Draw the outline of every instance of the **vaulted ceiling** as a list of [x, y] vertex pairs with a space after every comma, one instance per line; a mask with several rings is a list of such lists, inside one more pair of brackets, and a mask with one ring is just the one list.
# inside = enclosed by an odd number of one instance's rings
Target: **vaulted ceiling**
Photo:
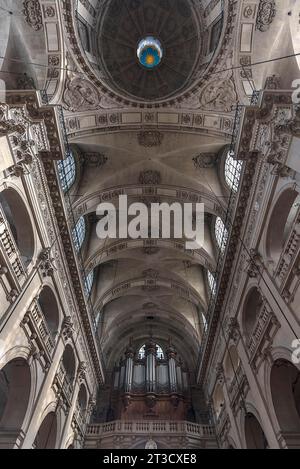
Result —
[[[19, 87], [16, 77], [25, 72], [32, 78], [37, 89], [46, 88], [50, 102], [60, 104], [64, 107], [66, 127], [77, 164], [77, 179], [70, 192], [75, 218], [84, 216], [88, 226], [88, 235], [82, 250], [83, 262], [87, 273], [94, 269], [95, 279], [91, 298], [95, 314], [100, 320], [97, 332], [109, 367], [117, 360], [130, 339], [139, 344], [151, 334], [163, 344], [171, 339], [192, 369], [195, 365], [203, 331], [202, 314], [206, 312], [211, 293], [207, 281], [207, 272], [216, 269], [218, 251], [213, 231], [216, 217], [224, 215], [229, 195], [224, 179], [224, 158], [233, 132], [236, 103], [249, 103], [248, 84], [262, 88], [267, 77], [284, 67], [284, 61], [252, 68], [250, 63], [277, 55], [284, 55], [297, 47], [291, 31], [298, 26], [288, 12], [295, 1], [277, 2], [276, 13], [260, 19], [255, 6], [229, 0], [126, 0], [70, 1], [58, 2], [50, 1], [39, 10], [38, 1], [35, 12], [27, 10], [25, 20], [17, 15], [0, 18], [5, 37], [11, 37], [10, 45], [0, 41], [1, 54], [7, 58], [0, 66], [11, 75], [1, 74], [8, 88]], [[118, 194], [127, 194], [130, 201], [147, 202], [200, 201], [205, 203], [205, 244], [201, 250], [192, 252], [184, 250], [184, 240], [99, 240], [96, 235], [97, 218], [94, 213], [99, 202], [108, 201], [117, 205]], [[157, 69], [147, 70], [137, 60], [138, 41], [149, 35], [156, 37], [162, 44], [163, 58]], [[7, 0], [6, 7], [16, 11], [16, 3], [21, 11], [24, 3]], [[276, 42], [278, 30], [285, 33], [286, 41]], [[250, 24], [253, 29], [253, 38], [247, 34]], [[22, 51], [22, 57], [16, 56], [16, 50]], [[295, 73], [299, 70], [295, 59]], [[241, 62], [246, 68], [240, 69]]]

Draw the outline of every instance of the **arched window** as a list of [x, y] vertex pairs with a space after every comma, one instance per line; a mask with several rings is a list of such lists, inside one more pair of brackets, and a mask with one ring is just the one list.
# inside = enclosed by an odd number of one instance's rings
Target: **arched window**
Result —
[[86, 227], [85, 218], [81, 217], [76, 224], [76, 225], [72, 232], [72, 236], [74, 244], [76, 251], [79, 251], [84, 241], [86, 233]]
[[91, 292], [93, 284], [94, 278], [94, 271], [92, 271], [86, 276], [84, 284], [85, 288], [85, 292], [87, 296], [89, 296]]
[[229, 188], [236, 192], [237, 192], [239, 185], [241, 175], [242, 167], [242, 161], [240, 161], [235, 159], [233, 153], [229, 151], [227, 155], [226, 161], [225, 164], [225, 180]]
[[140, 349], [138, 354], [138, 358], [140, 359], [144, 359], [145, 357], [145, 347], [146, 349], [145, 343]]
[[164, 358], [164, 354], [162, 348], [158, 345], [156, 345], [156, 354], [157, 358], [162, 359]]
[[207, 273], [208, 279], [208, 283], [211, 291], [213, 295], [216, 295], [217, 287], [216, 280], [213, 274], [209, 271]]
[[11, 243], [9, 243], [10, 234], [6, 232], [10, 230], [12, 237], [16, 244], [23, 262], [26, 267], [31, 263], [34, 255], [34, 233], [30, 217], [26, 206], [19, 194], [13, 188], [8, 188], [0, 192], [0, 211], [2, 218], [0, 222], [0, 237], [7, 250], [11, 247]]
[[206, 317], [202, 311], [202, 317], [204, 332], [206, 332], [208, 328], [208, 325]]
[[61, 183], [62, 188], [64, 192], [67, 192], [71, 187], [74, 183], [76, 178], [76, 163], [72, 152], [69, 152], [68, 156], [63, 160], [59, 161], [57, 165], [59, 176]]
[[220, 217], [217, 217], [215, 224], [215, 235], [217, 243], [222, 253], [225, 251], [226, 246], [228, 238], [228, 231], [223, 221]]
[[[159, 359], [164, 359], [164, 353], [162, 349], [159, 345], [156, 344], [156, 357]], [[144, 359], [145, 357], [146, 344], [144, 344], [140, 349], [138, 353], [138, 358], [140, 359]]]

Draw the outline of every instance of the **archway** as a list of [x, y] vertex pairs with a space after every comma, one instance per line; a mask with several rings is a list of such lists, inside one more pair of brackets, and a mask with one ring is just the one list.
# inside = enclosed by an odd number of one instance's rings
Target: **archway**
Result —
[[80, 388], [78, 396], [78, 405], [82, 414], [83, 416], [87, 408], [87, 393], [86, 389], [84, 385], [81, 385]]
[[286, 360], [277, 360], [274, 364], [271, 371], [271, 391], [274, 408], [281, 431], [289, 447], [288, 434], [294, 434], [293, 445], [294, 446], [296, 442], [298, 449], [300, 446], [300, 437], [294, 436], [300, 434], [300, 371], [290, 362]]
[[224, 408], [225, 402], [224, 394], [221, 385], [217, 385], [217, 386], [213, 395], [213, 402], [215, 413], [217, 420], [220, 416], [223, 408]]
[[21, 430], [28, 406], [31, 387], [31, 375], [28, 363], [22, 358], [11, 360], [0, 372], [0, 443], [5, 443], [6, 448], [7, 447], [13, 446]]
[[266, 240], [266, 249], [268, 257], [276, 264], [278, 262], [285, 244], [291, 231], [295, 217], [298, 211], [298, 207], [300, 202], [300, 196], [298, 192], [292, 189], [288, 189], [282, 193], [277, 202], [273, 210], [269, 223]]
[[247, 340], [249, 340], [251, 336], [263, 304], [262, 300], [262, 296], [257, 288], [253, 288], [248, 295], [244, 305], [243, 314], [243, 329]]
[[0, 203], [5, 216], [19, 251], [24, 264], [27, 267], [30, 263], [34, 254], [34, 235], [30, 218], [26, 207], [21, 197], [18, 192], [11, 188], [8, 188], [1, 192], [0, 193]]
[[251, 413], [247, 413], [245, 417], [245, 436], [247, 449], [268, 449], [268, 443], [265, 436], [264, 432], [260, 424], [255, 416]]
[[55, 449], [56, 445], [57, 435], [57, 417], [55, 412], [50, 412], [44, 419], [37, 433], [36, 438], [34, 444], [35, 449]]
[[68, 344], [65, 349], [62, 360], [62, 364], [65, 372], [65, 376], [70, 385], [74, 382], [76, 366], [76, 361], [75, 357], [74, 352], [71, 346]]
[[59, 311], [57, 301], [55, 296], [53, 292], [49, 286], [44, 286], [39, 296], [38, 302], [43, 314], [49, 330], [53, 338], [57, 335], [59, 324]]

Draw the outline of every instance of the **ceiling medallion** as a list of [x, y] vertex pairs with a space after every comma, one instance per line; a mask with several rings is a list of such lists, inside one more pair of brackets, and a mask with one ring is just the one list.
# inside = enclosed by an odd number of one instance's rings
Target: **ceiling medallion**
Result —
[[161, 44], [159, 40], [151, 36], [148, 36], [139, 42], [137, 50], [137, 54], [140, 64], [150, 70], [155, 68], [159, 65], [161, 61], [163, 56], [163, 52]]

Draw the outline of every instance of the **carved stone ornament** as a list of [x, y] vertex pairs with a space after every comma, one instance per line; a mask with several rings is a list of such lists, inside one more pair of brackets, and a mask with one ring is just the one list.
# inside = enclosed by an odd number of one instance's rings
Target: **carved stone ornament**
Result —
[[152, 439], [150, 439], [146, 442], [145, 449], [156, 449], [158, 448], [157, 443]]
[[84, 160], [86, 165], [90, 167], [97, 168], [102, 167], [107, 163], [108, 159], [105, 155], [100, 153], [94, 152], [88, 152], [84, 154]]
[[43, 25], [42, 20], [42, 16], [41, 7], [39, 1], [40, 0], [25, 0], [23, 3], [23, 13], [25, 16], [26, 22], [36, 31], [38, 31], [42, 29]]
[[68, 109], [72, 111], [80, 111], [93, 110], [97, 109], [99, 104], [100, 98], [99, 94], [95, 86], [90, 82], [81, 78], [77, 77], [68, 82], [64, 95], [64, 101]]
[[154, 255], [158, 253], [160, 249], [156, 246], [145, 246], [143, 249], [143, 253], [146, 255]]
[[68, 316], [64, 318], [62, 328], [62, 333], [65, 340], [71, 339], [74, 331], [74, 327], [73, 322], [71, 316]]
[[273, 75], [266, 78], [265, 87], [265, 89], [272, 90], [282, 89], [281, 88], [281, 81], [279, 76], [277, 75]]
[[142, 131], [138, 133], [138, 141], [139, 145], [146, 147], [154, 147], [159, 146], [162, 144], [164, 136], [161, 132], [157, 131]]
[[214, 153], [203, 153], [193, 158], [194, 165], [196, 169], [208, 168], [212, 168], [216, 165], [218, 155]]
[[143, 270], [143, 275], [145, 278], [152, 279], [157, 279], [159, 275], [159, 272], [156, 270], [152, 269], [148, 269], [144, 271]]
[[204, 88], [201, 94], [200, 98], [200, 102], [202, 109], [207, 110], [211, 110], [221, 112], [228, 112], [232, 111], [233, 106], [235, 106], [237, 101], [237, 97], [233, 82], [229, 79], [220, 80], [220, 77], [209, 82]]
[[261, 0], [259, 6], [256, 27], [259, 31], [264, 32], [268, 31], [268, 30], [276, 15], [276, 7], [275, 0]]
[[51, 250], [50, 248], [46, 248], [41, 252], [39, 257], [40, 265], [40, 269], [43, 276], [44, 277], [52, 276], [54, 272], [54, 268], [53, 264], [54, 260], [51, 256]]
[[87, 367], [86, 362], [82, 361], [83, 362], [80, 362], [78, 369], [78, 378], [81, 382], [85, 380], [86, 373], [87, 371]]
[[156, 171], [148, 170], [141, 172], [139, 178], [139, 183], [143, 185], [159, 185], [161, 182], [161, 177], [160, 172]]

